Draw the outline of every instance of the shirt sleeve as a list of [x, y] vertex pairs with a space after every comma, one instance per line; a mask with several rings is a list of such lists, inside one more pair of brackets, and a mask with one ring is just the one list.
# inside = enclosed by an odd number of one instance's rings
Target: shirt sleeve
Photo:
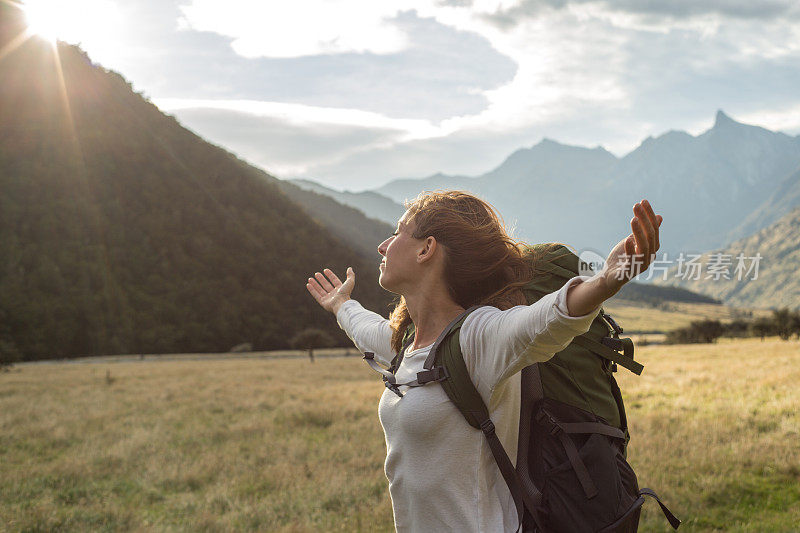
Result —
[[392, 330], [389, 324], [389, 320], [374, 312], [365, 309], [358, 301], [351, 299], [343, 303], [337, 311], [336, 318], [339, 325], [362, 353], [367, 351], [373, 352], [377, 361], [385, 366], [389, 365], [396, 354], [391, 347]]
[[503, 311], [493, 307], [485, 306], [473, 311], [467, 318], [461, 328], [460, 343], [465, 362], [476, 386], [484, 398], [489, 398], [497, 385], [530, 364], [546, 361], [569, 344], [575, 336], [587, 332], [601, 306], [582, 316], [570, 316], [566, 304], [566, 294], [570, 287], [588, 280], [590, 276], [574, 276], [560, 289], [543, 297], [533, 304], [517, 306]]

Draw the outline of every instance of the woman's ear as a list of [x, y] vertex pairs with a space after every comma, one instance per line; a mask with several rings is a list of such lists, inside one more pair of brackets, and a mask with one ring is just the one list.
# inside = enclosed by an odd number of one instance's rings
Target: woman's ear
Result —
[[425, 240], [422, 245], [419, 249], [417, 259], [417, 263], [423, 263], [430, 260], [434, 255], [438, 246], [438, 244], [434, 236], [428, 236]]

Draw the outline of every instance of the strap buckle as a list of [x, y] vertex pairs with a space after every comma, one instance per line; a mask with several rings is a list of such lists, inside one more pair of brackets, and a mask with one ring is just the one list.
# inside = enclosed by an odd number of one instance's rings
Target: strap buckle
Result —
[[562, 431], [562, 427], [547, 411], [541, 410], [536, 417], [536, 421], [547, 427], [551, 435], [556, 435]]
[[439, 382], [450, 378], [450, 375], [448, 371], [445, 367], [436, 367], [429, 370], [424, 370], [417, 373], [417, 382], [422, 385], [432, 382]]
[[392, 383], [390, 383], [385, 377], [384, 379], [384, 383], [386, 387], [387, 388], [391, 391], [395, 393], [398, 397], [402, 398], [403, 397], [403, 393], [399, 390], [399, 388], [396, 384]]
[[622, 340], [617, 338], [609, 337], [604, 337], [601, 339], [601, 343], [607, 346], [616, 351], [622, 351], [624, 348]]
[[624, 332], [622, 327], [618, 325], [614, 319], [608, 314], [604, 312], [603, 311], [602, 315], [605, 320], [610, 324], [617, 335], [621, 334]]
[[480, 424], [480, 428], [485, 435], [490, 435], [495, 433], [495, 426], [491, 419], [488, 418]]
[[[618, 338], [610, 337], [604, 337], [600, 340], [601, 343], [618, 352], [624, 350], [624, 346], [622, 341]], [[618, 367], [616, 362], [608, 360], [605, 360], [608, 368], [612, 372], [618, 372]]]

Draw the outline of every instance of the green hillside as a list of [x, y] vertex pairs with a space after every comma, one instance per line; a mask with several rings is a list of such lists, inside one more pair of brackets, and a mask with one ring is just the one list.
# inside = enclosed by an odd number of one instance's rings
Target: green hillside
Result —
[[[773, 224], [746, 238], [740, 239], [723, 249], [703, 254], [699, 262], [704, 266], [699, 280], [684, 280], [675, 276], [673, 270], [666, 283], [690, 289], [723, 301], [728, 305], [767, 308], [778, 308], [787, 307], [800, 310], [800, 281], [796, 275], [800, 262], [800, 208], [796, 208]], [[714, 279], [715, 275], [707, 273], [707, 266], [714, 262], [722, 264], [730, 279]], [[739, 277], [736, 271], [738, 254], [748, 258], [761, 256], [760, 260], [744, 259], [744, 269]], [[759, 267], [756, 275], [754, 262]], [[712, 254], [718, 254], [712, 262]]]
[[339, 203], [353, 207], [361, 211], [368, 217], [394, 225], [403, 214], [405, 210], [404, 206], [385, 196], [372, 191], [353, 192], [349, 191], [340, 192], [322, 185], [314, 181], [301, 179], [293, 179], [288, 181], [303, 189], [312, 191], [335, 199]]
[[705, 304], [720, 304], [721, 302], [712, 297], [694, 292], [683, 288], [640, 283], [634, 281], [626, 284], [622, 288], [614, 297], [618, 300], [625, 300], [639, 304], [653, 306], [660, 305], [666, 302], [675, 302]]
[[[283, 348], [294, 332], [311, 325], [329, 330], [342, 344], [346, 341], [333, 320], [312, 301], [305, 288], [306, 277], [327, 265], [340, 272], [351, 264], [360, 276], [355, 296], [376, 310], [385, 310], [390, 296], [377, 285], [375, 262], [339, 239], [278, 190], [271, 177], [191, 133], [132, 90], [123, 77], [92, 64], [90, 58], [76, 47], [60, 44], [56, 55], [50, 44], [33, 37], [0, 60], [0, 275], [0, 349], [27, 359], [103, 354], [225, 351], [238, 343], [251, 342], [255, 349]], [[0, 3], [0, 49], [21, 33], [15, 9]]]
[[379, 262], [379, 256], [377, 250], [378, 245], [390, 235], [394, 230], [395, 221], [392, 225], [366, 216], [361, 210], [342, 204], [330, 197], [311, 190], [304, 189], [293, 183], [287, 181], [275, 179], [275, 183], [281, 191], [295, 202], [300, 205], [318, 221], [340, 239], [364, 254], [368, 258], [373, 258], [376, 266]]

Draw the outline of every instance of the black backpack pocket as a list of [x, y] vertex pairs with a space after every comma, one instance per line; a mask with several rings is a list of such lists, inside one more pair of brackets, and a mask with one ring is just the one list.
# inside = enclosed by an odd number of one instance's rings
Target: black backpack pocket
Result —
[[642, 507], [645, 498], [641, 496], [634, 501], [634, 502], [626, 513], [616, 521], [610, 525], [602, 529], [599, 533], [634, 533], [638, 530], [638, 526]]
[[576, 533], [605, 531], [617, 533], [636, 532], [641, 504], [636, 476], [624, 457], [625, 434], [591, 413], [546, 398], [539, 405], [534, 417], [535, 445], [532, 450], [536, 455], [532, 464], [540, 469], [538, 478], [542, 493], [542, 518], [547, 531]]

